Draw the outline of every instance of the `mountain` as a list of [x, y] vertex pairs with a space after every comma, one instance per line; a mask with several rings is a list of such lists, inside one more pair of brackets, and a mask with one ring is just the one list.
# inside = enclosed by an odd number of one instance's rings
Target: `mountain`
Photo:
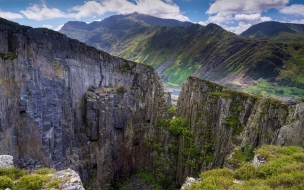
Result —
[[304, 24], [298, 24], [284, 23], [273, 21], [269, 21], [267, 22], [263, 22], [252, 26], [241, 34], [241, 36], [252, 38], [258, 38], [271, 39], [284, 42], [295, 42], [304, 41]]
[[192, 24], [191, 22], [183, 22], [171, 19], [163, 19], [143, 14], [133, 13], [134, 14], [122, 15], [115, 15], [107, 18], [101, 21], [95, 21], [91, 23], [88, 23], [76, 21], [71, 21], [67, 23], [61, 28], [60, 32], [61, 32], [69, 36], [69, 37], [77, 39], [83, 42], [87, 41], [89, 39], [92, 41], [97, 39], [102, 38], [102, 42], [94, 42], [97, 43], [104, 43], [98, 47], [101, 49], [110, 52], [110, 46], [115, 43], [121, 38], [127, 35], [128, 31], [133, 28], [136, 28], [137, 25], [142, 25], [148, 27], [156, 25], [161, 26], [188, 26]]
[[[233, 34], [214, 24], [210, 24], [203, 26], [196, 24], [185, 26], [152, 25], [141, 21], [148, 16], [139, 14], [133, 14], [129, 15], [119, 15], [110, 17], [100, 22], [95, 22], [90, 25], [84, 24], [80, 22], [67, 23], [60, 32], [77, 39], [97, 48], [126, 59], [147, 64], [153, 66], [160, 74], [162, 79], [166, 84], [174, 86], [180, 86], [185, 80], [190, 75], [217, 82], [238, 89], [243, 89], [247, 92], [252, 93], [275, 95], [281, 97], [287, 96], [292, 97], [296, 97], [304, 95], [304, 74], [300, 71], [304, 69], [303, 60], [304, 46], [304, 42], [280, 42], [264, 39], [249, 38]], [[301, 25], [287, 25], [285, 26], [297, 26], [299, 32]]]

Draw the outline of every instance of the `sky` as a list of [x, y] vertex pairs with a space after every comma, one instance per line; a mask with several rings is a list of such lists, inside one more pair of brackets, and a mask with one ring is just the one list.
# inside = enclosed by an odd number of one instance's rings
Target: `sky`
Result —
[[146, 14], [162, 18], [168, 18], [183, 21], [188, 21], [205, 25], [209, 23], [215, 23], [232, 32], [239, 34], [255, 24], [266, 21], [274, 21], [296, 23], [304, 24], [304, 0], [84, 0], [0, 0], [0, 17], [25, 25], [36, 27], [45, 27], [55, 30], [59, 30], [67, 21], [81, 21], [88, 22], [99, 21], [114, 14], [127, 14], [135, 12]]

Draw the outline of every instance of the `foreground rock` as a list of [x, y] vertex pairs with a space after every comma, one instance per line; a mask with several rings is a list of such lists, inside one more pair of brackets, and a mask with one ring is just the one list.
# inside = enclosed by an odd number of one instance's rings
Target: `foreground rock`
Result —
[[14, 166], [13, 163], [13, 157], [9, 155], [0, 155], [0, 168], [10, 168]]
[[54, 174], [52, 174], [48, 175], [52, 177], [52, 178], [61, 180], [62, 182], [60, 185], [60, 189], [65, 190], [85, 190], [82, 184], [80, 177], [77, 172], [74, 171], [70, 169], [66, 169], [66, 170], [59, 171]]

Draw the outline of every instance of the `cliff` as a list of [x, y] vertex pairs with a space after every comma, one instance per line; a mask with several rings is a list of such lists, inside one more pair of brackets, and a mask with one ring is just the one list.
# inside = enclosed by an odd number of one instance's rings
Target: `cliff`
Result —
[[8, 154], [14, 156], [16, 165], [26, 168], [35, 168], [43, 166], [59, 169], [70, 167], [79, 171], [83, 181], [86, 185], [92, 178], [96, 177], [100, 184], [96, 186], [106, 189], [117, 180], [126, 178], [144, 165], [145, 160], [140, 160], [145, 154], [142, 138], [149, 129], [149, 126], [156, 122], [157, 118], [162, 116], [166, 107], [163, 89], [159, 77], [152, 67], [127, 61], [97, 50], [78, 41], [70, 39], [59, 33], [45, 29], [35, 29], [19, 25], [2, 19], [0, 23], [0, 111], [0, 154]]
[[[187, 176], [196, 176], [198, 171], [225, 166], [230, 167], [237, 167], [239, 163], [235, 162], [230, 154], [239, 151], [244, 152], [249, 147], [252, 149], [261, 145], [270, 144], [282, 146], [287, 146], [294, 145], [303, 146], [303, 116], [304, 102], [299, 101], [293, 105], [287, 105], [275, 99], [261, 97], [238, 92], [214, 83], [196, 78], [191, 77], [184, 83], [177, 105], [177, 115], [187, 119], [191, 133], [192, 145], [200, 154], [200, 158], [198, 162], [194, 155], [189, 154], [185, 157], [179, 155], [178, 162], [185, 162], [182, 160], [194, 160], [195, 165], [188, 164], [178, 167], [177, 178], [178, 182], [182, 182]], [[186, 151], [185, 144], [179, 136], [179, 154]]]

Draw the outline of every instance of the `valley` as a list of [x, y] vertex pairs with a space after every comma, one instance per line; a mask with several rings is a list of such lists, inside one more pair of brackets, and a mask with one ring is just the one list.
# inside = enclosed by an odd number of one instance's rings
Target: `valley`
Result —
[[[265, 91], [257, 84], [260, 79], [270, 84], [270, 86], [277, 86], [286, 90], [283, 96], [294, 98], [303, 96], [304, 78], [303, 74], [304, 48], [304, 41], [298, 40], [297, 36], [303, 36], [303, 25], [296, 25], [272, 22], [266, 22], [249, 29], [239, 36], [229, 32], [217, 25], [211, 24], [204, 26], [196, 24], [186, 25], [182, 26], [181, 24], [169, 25], [163, 21], [161, 25], [159, 19], [152, 23], [148, 23], [142, 18], [158, 19], [155, 17], [135, 13], [128, 15], [123, 15], [110, 17], [102, 21], [88, 24], [76, 22], [70, 22], [65, 24], [60, 31], [70, 37], [78, 39], [92, 46], [123, 58], [153, 66], [159, 73], [166, 87], [181, 87], [182, 83], [186, 80], [188, 76], [194, 76], [219, 83], [229, 87], [247, 92], [272, 96], [277, 98], [282, 97], [282, 93], [271, 90]], [[258, 36], [250, 33], [261, 33], [258, 28], [268, 28], [263, 25], [267, 25], [279, 33], [271, 34], [272, 31], [267, 31], [262, 39]], [[291, 40], [279, 40], [281, 35], [289, 35]], [[296, 91], [296, 93], [291, 92], [290, 88]], [[276, 23], [276, 28], [271, 25]]]

